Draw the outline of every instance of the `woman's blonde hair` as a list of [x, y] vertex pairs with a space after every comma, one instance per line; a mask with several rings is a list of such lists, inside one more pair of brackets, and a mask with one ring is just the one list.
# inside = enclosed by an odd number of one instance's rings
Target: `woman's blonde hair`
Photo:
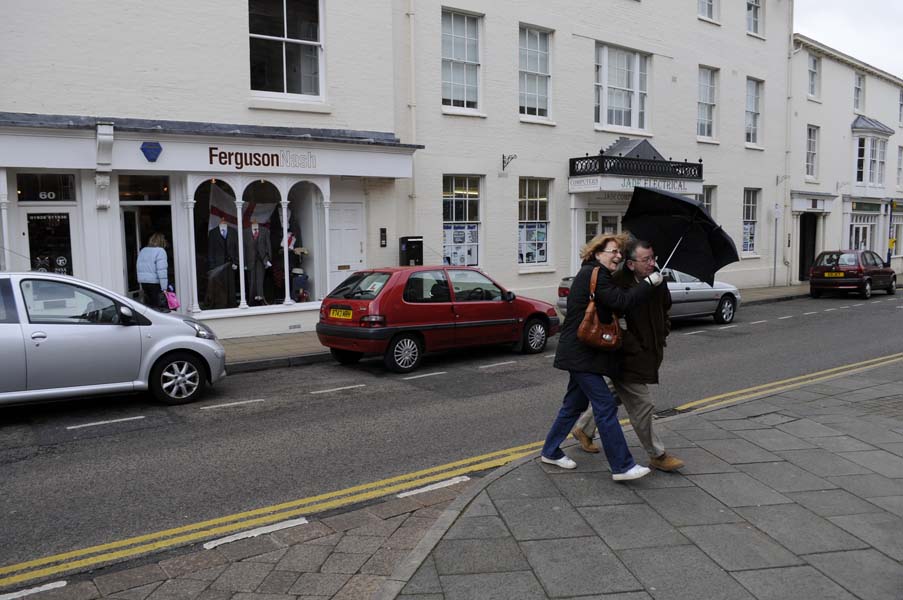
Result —
[[585, 261], [593, 259], [596, 252], [603, 250], [609, 242], [614, 241], [623, 253], [629, 236], [625, 233], [617, 234], [605, 233], [597, 235], [584, 245], [580, 252], [581, 261]]
[[159, 232], [153, 234], [150, 238], [148, 244], [149, 247], [154, 247], [167, 248], [167, 243], [166, 238], [164, 234]]

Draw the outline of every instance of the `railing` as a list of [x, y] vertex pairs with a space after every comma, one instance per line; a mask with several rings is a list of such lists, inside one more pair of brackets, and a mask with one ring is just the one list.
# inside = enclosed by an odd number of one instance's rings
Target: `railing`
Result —
[[703, 179], [703, 166], [701, 162], [696, 163], [622, 157], [598, 155], [570, 159], [570, 176], [581, 176], [602, 174], [679, 179]]

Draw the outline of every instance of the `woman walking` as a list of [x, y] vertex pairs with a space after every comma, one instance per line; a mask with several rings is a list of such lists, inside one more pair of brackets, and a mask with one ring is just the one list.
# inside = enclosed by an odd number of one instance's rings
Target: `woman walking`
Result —
[[652, 288], [662, 283], [662, 276], [656, 271], [633, 288], [622, 289], [613, 284], [612, 273], [620, 264], [627, 237], [623, 235], [601, 234], [592, 239], [581, 251], [582, 265], [571, 286], [565, 320], [560, 333], [554, 366], [569, 372], [570, 378], [561, 408], [547, 436], [541, 455], [541, 461], [567, 469], [576, 468], [576, 463], [564, 454], [559, 446], [571, 431], [581, 413], [591, 404], [604, 450], [615, 481], [638, 479], [651, 472], [648, 468], [635, 464], [617, 417], [617, 405], [603, 377], [618, 377], [620, 368], [621, 352], [596, 349], [581, 343], [577, 337], [577, 332], [589, 302], [590, 283], [594, 269], [599, 268], [595, 293], [595, 304], [601, 323], [611, 323], [615, 313], [622, 313], [649, 298]]
[[169, 311], [163, 292], [168, 286], [168, 266], [166, 249], [167, 243], [165, 235], [161, 233], [156, 233], [151, 236], [147, 246], [140, 251], [137, 258], [137, 278], [144, 296], [144, 304], [159, 310]]

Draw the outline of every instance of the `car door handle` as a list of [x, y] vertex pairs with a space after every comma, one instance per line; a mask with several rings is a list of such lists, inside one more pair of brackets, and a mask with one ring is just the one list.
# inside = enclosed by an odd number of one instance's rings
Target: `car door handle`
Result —
[[684, 287], [685, 291], [689, 291], [692, 289], [689, 287], [685, 287], [685, 289]]
[[31, 334], [31, 339], [37, 341], [47, 340], [46, 339], [47, 337], [47, 333], [38, 331]]

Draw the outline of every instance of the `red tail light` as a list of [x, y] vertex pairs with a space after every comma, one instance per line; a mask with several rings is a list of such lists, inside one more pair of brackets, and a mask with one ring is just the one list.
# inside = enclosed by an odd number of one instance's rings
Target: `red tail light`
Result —
[[373, 328], [385, 326], [385, 316], [381, 315], [370, 315], [360, 318], [360, 326], [363, 327]]
[[569, 296], [569, 294], [570, 288], [564, 287], [558, 287], [558, 297], [565, 297]]

